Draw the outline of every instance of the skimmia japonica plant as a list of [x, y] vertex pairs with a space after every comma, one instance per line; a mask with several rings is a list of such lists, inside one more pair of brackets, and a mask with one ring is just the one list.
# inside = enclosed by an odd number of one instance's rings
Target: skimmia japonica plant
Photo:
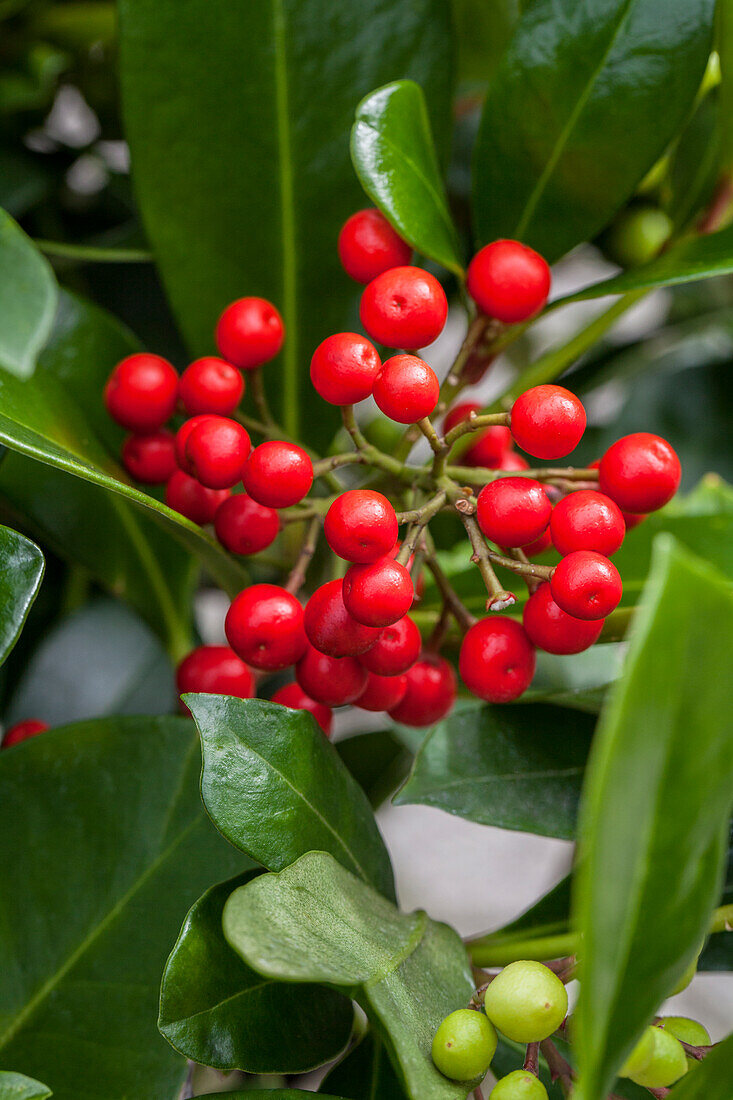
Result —
[[[0, 305], [1, 702], [0, 801], [0, 1100], [181, 1100], [213, 1092], [278, 1100], [483, 1100], [731, 1100], [733, 1047], [723, 974], [733, 968], [731, 648], [733, 637], [730, 365], [733, 347], [733, 7], [725, 0], [279, 0], [105, 0], [0, 2]], [[433, 807], [436, 831], [454, 814], [474, 824], [573, 842], [571, 872], [507, 925], [467, 938], [422, 910], [406, 912], [377, 817], [387, 803]], [[433, 898], [457, 893], [447, 870]]]

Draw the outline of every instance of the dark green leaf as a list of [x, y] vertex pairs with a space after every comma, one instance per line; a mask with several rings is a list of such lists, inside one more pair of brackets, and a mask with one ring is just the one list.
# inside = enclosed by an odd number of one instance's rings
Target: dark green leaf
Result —
[[474, 170], [474, 203], [477, 235], [480, 245], [500, 237], [518, 238], [538, 249], [551, 263], [580, 242], [593, 237], [628, 198], [678, 130], [692, 104], [710, 53], [714, 0], [606, 0], [593, 4], [578, 4], [576, 0], [537, 0], [528, 6], [490, 86], [475, 151]]
[[[176, 314], [194, 353], [209, 353], [216, 319], [229, 300], [244, 294], [264, 295], [283, 312], [288, 336], [280, 363], [267, 368], [287, 431], [297, 436], [300, 419], [314, 442], [327, 442], [336, 424], [336, 413], [318, 402], [318, 416], [306, 415], [315, 402], [306, 367], [316, 345], [330, 333], [354, 325], [358, 290], [341, 271], [335, 245], [341, 224], [364, 200], [349, 159], [348, 136], [357, 103], [374, 88], [398, 78], [413, 78], [425, 89], [438, 144], [445, 149], [450, 109], [450, 6], [448, 0], [364, 0], [360, 3], [335, 3], [331, 0], [275, 0], [236, 4], [220, 0], [125, 0], [120, 4], [123, 96], [137, 190], [146, 224]], [[245, 64], [246, 79], [234, 79]]]
[[126, 1100], [157, 1100], [175, 1095], [185, 1075], [185, 1065], [158, 1033], [156, 1023], [160, 975], [183, 914], [214, 876], [232, 875], [247, 865], [242, 856], [222, 841], [206, 817], [198, 793], [199, 748], [192, 722], [182, 719], [107, 719], [54, 730], [0, 754], [0, 969], [4, 976], [0, 993], [0, 1068], [13, 1068], [47, 1081], [57, 1100]]
[[459, 275], [463, 273], [457, 236], [449, 210], [432, 136], [427, 108], [422, 90], [414, 81], [400, 80], [379, 89], [362, 100], [358, 107], [351, 137], [351, 156], [358, 176], [366, 192], [403, 237], [415, 250]]
[[379, 1037], [370, 1030], [336, 1067], [324, 1079], [322, 1087], [352, 1100], [402, 1100], [407, 1100], [406, 1095], [392, 1066], [385, 1048]]
[[25, 1076], [17, 1073], [0, 1071], [0, 1100], [44, 1100], [52, 1095], [51, 1091], [44, 1085]]
[[733, 782], [733, 743], [729, 736], [729, 657], [733, 639], [733, 600], [728, 582], [716, 571], [675, 544], [673, 538], [660, 535], [655, 548], [655, 559], [633, 634], [625, 672], [603, 714], [588, 769], [581, 818], [576, 923], [583, 940], [581, 994], [577, 1012], [581, 1100], [593, 1100], [611, 1087], [615, 1072], [635, 1040], [698, 952], [719, 892], [727, 844]]
[[211, 888], [190, 909], [164, 971], [161, 988], [159, 1028], [175, 1049], [195, 1062], [225, 1070], [239, 1069], [255, 1074], [304, 1072], [336, 1057], [348, 1041], [353, 1021], [353, 1009], [349, 999], [319, 986], [299, 986], [263, 979], [239, 959], [222, 935], [222, 912], [226, 901], [235, 888], [250, 880], [257, 871]]
[[375, 808], [391, 795], [407, 774], [412, 757], [389, 730], [378, 730], [336, 742], [336, 750], [349, 771], [364, 790], [371, 804]]
[[460, 80], [481, 85], [490, 79], [510, 39], [520, 15], [522, 0], [453, 0], [453, 9], [457, 54], [457, 74]]
[[45, 566], [43, 555], [36, 545], [8, 527], [0, 527], [0, 606], [2, 613], [0, 620], [0, 665], [7, 658], [18, 638], [37, 594], [42, 580]]
[[260, 700], [244, 700], [215, 695], [190, 695], [185, 697], [201, 734], [203, 748], [202, 797], [214, 824], [230, 842], [270, 870], [282, 870], [304, 853], [314, 849], [327, 851], [387, 896], [395, 897], [391, 863], [367, 799], [311, 716]]
[[731, 1078], [730, 1068], [733, 1057], [733, 1034], [726, 1039], [717, 1044], [701, 1063], [695, 1066], [674, 1088], [671, 1094], [674, 1100], [730, 1100]]
[[677, 230], [684, 229], [708, 203], [712, 197], [720, 171], [721, 149], [719, 122], [719, 98], [714, 92], [702, 99], [689, 123], [683, 132], [673, 154], [669, 177], [670, 196], [665, 206]]
[[517, 707], [486, 706], [455, 713], [436, 726], [417, 755], [411, 777], [395, 799], [396, 804], [417, 803], [433, 806], [478, 823], [568, 839], [574, 837], [577, 806], [588, 747], [594, 726], [594, 718], [581, 712], [539, 705]]
[[[244, 1092], [232, 1092], [226, 1093], [227, 1100], [312, 1100], [313, 1093], [296, 1090], [261, 1090], [257, 1089]], [[218, 1093], [199, 1097], [196, 1100], [221, 1100], [222, 1094]], [[344, 1100], [344, 1098], [331, 1096], [321, 1096], [321, 1100]]]
[[0, 315], [2, 319], [0, 330], [0, 366], [21, 378], [26, 378], [33, 374], [37, 357], [49, 334], [56, 309], [57, 289], [55, 278], [49, 264], [8, 214], [0, 209]]
[[[498, 1046], [491, 1065], [491, 1072], [498, 1078], [523, 1068], [526, 1051], [526, 1047], [512, 1042], [500, 1035]], [[552, 1084], [549, 1072], [543, 1059], [540, 1059], [540, 1078], [546, 1089], [550, 1100], [562, 1100], [564, 1094], [559, 1083]]]
[[264, 875], [234, 892], [225, 906], [223, 920], [224, 935], [250, 966], [264, 975], [288, 981], [325, 983], [356, 991], [357, 999], [385, 1038], [409, 1096], [445, 1100], [464, 1100], [472, 1085], [449, 1082], [434, 1068], [430, 1051], [435, 1028], [449, 1012], [465, 1005], [474, 987], [465, 949], [456, 933], [447, 926], [430, 921], [424, 913], [403, 914], [324, 852], [309, 852], [280, 874]]

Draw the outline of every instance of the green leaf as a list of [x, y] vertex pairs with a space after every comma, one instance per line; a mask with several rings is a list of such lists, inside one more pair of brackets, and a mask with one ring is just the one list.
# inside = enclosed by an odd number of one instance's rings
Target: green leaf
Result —
[[453, 0], [453, 13], [457, 53], [457, 72], [459, 79], [466, 82], [483, 84], [491, 77], [510, 39], [520, 15], [522, 0]]
[[366, 797], [310, 714], [263, 701], [202, 694], [185, 696], [201, 735], [203, 749], [202, 796], [213, 823], [228, 840], [270, 870], [280, 870], [311, 849], [325, 850], [391, 899], [394, 895], [394, 882], [390, 860]]
[[35, 544], [10, 528], [0, 526], [0, 606], [2, 613], [0, 620], [0, 665], [4, 662], [18, 639], [41, 584], [45, 567], [44, 556]]
[[105, 719], [51, 731], [0, 755], [0, 969], [4, 976], [0, 993], [0, 1067], [21, 1070], [48, 1082], [57, 1100], [157, 1100], [175, 1095], [185, 1075], [185, 1065], [159, 1035], [156, 1024], [159, 981], [166, 957], [184, 912], [215, 876], [226, 877], [247, 866], [242, 856], [224, 843], [208, 821], [198, 794], [199, 749], [193, 724], [186, 719]]
[[665, 205], [677, 231], [688, 226], [699, 212], [704, 209], [712, 198], [720, 174], [721, 150], [719, 119], [720, 110], [719, 97], [713, 92], [703, 98], [690, 121], [683, 131], [673, 153], [669, 175], [670, 196]]
[[[210, 353], [216, 319], [228, 301], [244, 294], [263, 295], [283, 312], [288, 337], [280, 360], [268, 368], [277, 408], [290, 435], [299, 435], [299, 422], [315, 444], [327, 442], [337, 423], [337, 412], [315, 401], [306, 366], [316, 345], [330, 333], [355, 325], [358, 288], [342, 273], [335, 245], [343, 220], [364, 203], [349, 157], [349, 132], [357, 102], [376, 87], [405, 76], [419, 82], [425, 90], [439, 147], [445, 150], [449, 126], [451, 41], [449, 0], [374, 0], [334, 4], [332, 0], [276, 0], [244, 4], [215, 0], [122, 0], [120, 5], [122, 91], [136, 187], [146, 226], [176, 315], [194, 354]], [[232, 79], [246, 64], [246, 79]]]
[[[312, 1100], [313, 1093], [299, 1090], [261, 1090], [257, 1089], [243, 1092], [238, 1091], [226, 1093], [227, 1100]], [[199, 1096], [196, 1100], [221, 1100], [222, 1093]], [[321, 1096], [321, 1100], [344, 1100], [344, 1098], [332, 1096]]]
[[351, 136], [351, 154], [354, 167], [365, 191], [407, 242], [418, 252], [458, 275], [463, 276], [459, 243], [450, 213], [432, 136], [425, 98], [419, 85], [412, 81], [401, 80], [380, 88], [362, 100], [357, 109]]
[[388, 730], [377, 730], [338, 741], [335, 745], [336, 750], [349, 771], [366, 793], [371, 805], [376, 808], [390, 796], [407, 775], [412, 758], [398, 739]]
[[21, 378], [26, 378], [33, 374], [37, 357], [49, 334], [56, 309], [57, 287], [51, 267], [25, 234], [4, 210], [0, 210], [0, 314], [2, 321], [0, 332], [0, 366]]
[[518, 238], [537, 249], [552, 263], [578, 243], [594, 237], [627, 199], [673, 138], [691, 107], [710, 53], [714, 0], [603, 0], [594, 4], [578, 4], [576, 0], [537, 0], [528, 6], [488, 91], [474, 157], [474, 211], [479, 244], [502, 237]]
[[432, 806], [482, 824], [569, 839], [574, 836], [578, 798], [595, 718], [580, 711], [530, 704], [519, 707], [486, 706], [455, 713], [437, 725], [418, 753], [411, 776], [394, 801], [399, 805], [417, 803]]
[[39, 1082], [18, 1073], [0, 1071], [0, 1100], [44, 1100], [52, 1095], [51, 1091], [44, 1085]]
[[403, 914], [324, 852], [309, 852], [281, 873], [264, 875], [232, 893], [224, 909], [223, 932], [234, 949], [260, 974], [288, 981], [325, 983], [352, 991], [383, 1036], [409, 1096], [445, 1100], [463, 1100], [473, 1086], [448, 1081], [434, 1067], [430, 1053], [434, 1032], [446, 1014], [466, 1004], [474, 987], [465, 949], [456, 933], [447, 926], [430, 921], [424, 913]]
[[733, 1034], [719, 1043], [708, 1053], [703, 1062], [695, 1066], [693, 1072], [689, 1072], [674, 1088], [671, 1094], [674, 1100], [729, 1100], [731, 1079], [730, 1068], [733, 1057]]
[[304, 1072], [335, 1058], [348, 1042], [353, 1022], [353, 1009], [349, 999], [317, 985], [304, 987], [263, 979], [246, 965], [225, 941], [222, 932], [222, 912], [226, 901], [235, 888], [250, 880], [257, 872], [213, 886], [191, 907], [166, 965], [161, 986], [159, 1029], [177, 1051], [197, 1063], [225, 1070], [239, 1069], [255, 1074]]
[[406, 1100], [406, 1095], [394, 1070], [384, 1045], [371, 1029], [336, 1067], [330, 1071], [324, 1079], [322, 1087], [336, 1092], [352, 1100], [401, 1100]]
[[733, 599], [729, 585], [717, 571], [676, 545], [671, 537], [661, 535], [656, 544], [654, 565], [633, 634], [625, 672], [603, 714], [588, 769], [581, 816], [579, 866], [575, 921], [583, 942], [580, 1002], [575, 1016], [578, 1022], [579, 1100], [593, 1100], [611, 1087], [615, 1072], [640, 1033], [698, 952], [718, 897], [727, 845], [733, 783], [733, 745], [729, 733], [729, 659], [733, 638]]

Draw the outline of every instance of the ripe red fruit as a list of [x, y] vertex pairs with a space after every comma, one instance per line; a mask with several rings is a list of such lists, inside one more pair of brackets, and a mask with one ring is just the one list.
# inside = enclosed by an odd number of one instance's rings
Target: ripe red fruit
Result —
[[415, 350], [432, 343], [440, 334], [445, 324], [448, 308], [446, 296], [441, 285], [432, 275], [420, 268], [411, 266], [399, 266], [385, 271], [370, 282], [362, 294], [360, 309], [361, 322], [372, 339], [388, 347]]
[[257, 297], [246, 297], [232, 303], [224, 310], [217, 324], [215, 336], [218, 349], [225, 360], [244, 370], [254, 369], [274, 358], [280, 352], [284, 339], [284, 327], [282, 319], [276, 308], [267, 300]]
[[[473, 437], [475, 441], [464, 454], [462, 460], [465, 465], [476, 467], [498, 468], [505, 454], [512, 447], [512, 437], [508, 426], [495, 425], [478, 433]], [[470, 419], [472, 413], [478, 413], [482, 407], [479, 403], [467, 402], [455, 406], [445, 417], [443, 428], [444, 436], [454, 427]]]
[[174, 414], [178, 393], [178, 376], [172, 365], [160, 356], [144, 353], [138, 353], [123, 359], [113, 370], [105, 386], [104, 399], [106, 407], [111, 417], [124, 428], [137, 433], [147, 433], [157, 430]]
[[512, 450], [506, 450], [495, 468], [504, 471], [520, 471], [529, 469], [529, 464], [523, 457]]
[[648, 517], [644, 514], [635, 514], [622, 511], [622, 515], [624, 520], [625, 526], [627, 532], [631, 530], [637, 526]]
[[328, 337], [316, 349], [311, 359], [310, 372], [311, 381], [318, 394], [329, 403], [339, 406], [353, 404], [365, 399], [371, 395], [376, 377], [381, 367], [381, 360], [375, 347], [364, 336], [344, 331]]
[[469, 420], [472, 413], [478, 413], [481, 408], [480, 403], [474, 402], [464, 402], [456, 405], [446, 413], [443, 424], [443, 435], [448, 434], [452, 429], [465, 421]]
[[390, 716], [395, 720], [405, 725], [417, 727], [432, 725], [446, 716], [452, 708], [456, 695], [456, 679], [452, 667], [445, 659], [438, 656], [425, 655], [405, 673], [407, 684], [405, 695], [400, 703], [389, 709]]
[[256, 584], [240, 593], [232, 603], [226, 617], [225, 628], [227, 638], [234, 651], [248, 664], [259, 669], [274, 671], [295, 663], [303, 654], [308, 644], [303, 625], [303, 610], [298, 600], [282, 587], [269, 584]]
[[402, 701], [407, 691], [407, 675], [389, 676], [382, 676], [370, 673], [365, 690], [355, 702], [355, 706], [368, 711], [375, 712], [390, 711]]
[[360, 657], [361, 664], [371, 672], [383, 676], [394, 676], [405, 672], [414, 665], [420, 655], [421, 643], [420, 632], [412, 619], [406, 616], [383, 629], [375, 645]]
[[187, 466], [194, 477], [209, 488], [217, 489], [231, 488], [241, 478], [243, 467], [252, 446], [246, 429], [235, 421], [222, 417], [210, 417], [190, 430], [185, 445], [185, 457]]
[[221, 645], [204, 645], [195, 649], [185, 657], [178, 667], [176, 675], [177, 687], [179, 695], [187, 693], [209, 693], [248, 698], [252, 698], [255, 693], [255, 684], [252, 672], [230, 647]]
[[478, 697], [492, 703], [507, 703], [519, 697], [529, 686], [534, 674], [536, 659], [535, 650], [521, 624], [508, 617], [495, 615], [475, 623], [467, 632], [462, 643], [459, 661], [460, 674], [467, 688]]
[[397, 540], [398, 526], [394, 508], [384, 495], [374, 490], [358, 489], [345, 491], [330, 506], [324, 522], [324, 533], [330, 547], [338, 555], [348, 561], [361, 563], [372, 562], [389, 553]]
[[400, 354], [386, 360], [375, 381], [373, 392], [374, 400], [382, 412], [396, 422], [404, 424], [413, 423], [433, 413], [439, 398], [440, 386], [437, 377], [430, 366], [417, 356]]
[[305, 632], [311, 644], [321, 652], [333, 657], [356, 656], [367, 651], [378, 639], [380, 630], [360, 623], [346, 610], [343, 597], [343, 580], [337, 579], [320, 586], [312, 595], [305, 608], [304, 619]]
[[577, 397], [564, 387], [549, 384], [534, 387], [521, 394], [514, 403], [511, 412], [511, 433], [516, 443], [528, 454], [544, 459], [555, 459], [566, 456], [578, 445], [586, 427], [586, 415], [584, 407]]
[[175, 435], [175, 454], [177, 463], [180, 469], [189, 474], [193, 474], [186, 456], [186, 445], [189, 437], [194, 430], [200, 425], [209, 421], [219, 419], [215, 414], [200, 414], [185, 421], [178, 430]]
[[363, 692], [367, 682], [367, 670], [352, 656], [337, 658], [325, 655], [307, 643], [306, 651], [296, 665], [296, 677], [299, 684], [306, 693], [318, 702], [331, 707], [353, 703]]
[[551, 532], [548, 528], [540, 537], [522, 548], [525, 555], [529, 558], [531, 558], [539, 555], [552, 546]]
[[219, 506], [229, 497], [229, 490], [213, 490], [202, 485], [194, 478], [178, 469], [171, 476], [166, 487], [166, 502], [169, 507], [193, 522], [203, 526], [212, 522]]
[[599, 463], [600, 490], [613, 499], [623, 511], [638, 514], [658, 510], [673, 497], [679, 486], [681, 477], [681, 467], [677, 454], [667, 441], [651, 433], [639, 432], [621, 438], [608, 449]]
[[259, 445], [250, 454], [243, 468], [243, 483], [251, 497], [259, 503], [272, 508], [283, 508], [296, 504], [306, 496], [313, 483], [313, 467], [311, 459], [301, 447], [285, 441], [268, 441]]
[[358, 211], [349, 217], [342, 227], [338, 239], [338, 252], [341, 263], [347, 274], [356, 281], [364, 284], [368, 283], [380, 274], [392, 268], [409, 264], [413, 249], [399, 235], [379, 210], [371, 208]]
[[326, 736], [330, 737], [333, 721], [333, 715], [331, 709], [309, 697], [295, 681], [278, 689], [272, 697], [272, 702], [292, 709], [308, 711], [312, 715]]
[[548, 526], [552, 512], [552, 505], [542, 484], [530, 478], [507, 477], [498, 479], [482, 488], [477, 499], [477, 521], [483, 533], [497, 545], [505, 547], [520, 547], [528, 544], [539, 538]]
[[597, 552], [580, 550], [569, 553], [555, 568], [549, 580], [554, 601], [568, 614], [583, 620], [597, 620], [610, 614], [618, 604], [622, 595], [622, 581], [617, 569], [605, 556]]
[[14, 725], [7, 730], [2, 738], [0, 748], [7, 748], [46, 731], [50, 729], [49, 725], [38, 719], [26, 719]]
[[483, 312], [505, 323], [517, 323], [529, 319], [544, 307], [550, 292], [551, 276], [549, 267], [543, 257], [530, 248], [515, 240], [498, 240], [483, 247], [472, 259], [467, 270], [467, 286], [468, 292]]
[[414, 597], [414, 588], [410, 574], [405, 566], [387, 555], [372, 563], [352, 565], [347, 571], [343, 584], [343, 599], [349, 613], [359, 622], [371, 627], [385, 627], [398, 621], [410, 610]]
[[276, 511], [258, 503], [245, 493], [230, 496], [219, 506], [214, 517], [214, 526], [216, 535], [220, 543], [233, 554], [250, 555], [258, 553], [271, 545], [279, 531], [279, 519]]
[[551, 537], [555, 547], [562, 556], [577, 550], [594, 550], [609, 557], [621, 547], [625, 533], [625, 524], [621, 511], [615, 503], [603, 494], [592, 490], [581, 490], [571, 493], [555, 505], [550, 522]]
[[230, 363], [216, 357], [206, 357], [195, 360], [187, 367], [181, 376], [179, 386], [179, 395], [186, 411], [191, 416], [208, 413], [226, 416], [232, 413], [240, 403], [244, 392], [244, 380], [240, 371]]
[[523, 614], [523, 623], [525, 631], [533, 644], [546, 652], [565, 655], [578, 653], [592, 646], [598, 640], [605, 620], [582, 620], [565, 613], [553, 599], [550, 585], [544, 582], [530, 597], [525, 606]]
[[177, 469], [175, 450], [175, 436], [170, 432], [162, 429], [149, 434], [128, 436], [123, 443], [121, 454], [123, 464], [128, 472], [136, 481], [146, 484], [164, 484]]

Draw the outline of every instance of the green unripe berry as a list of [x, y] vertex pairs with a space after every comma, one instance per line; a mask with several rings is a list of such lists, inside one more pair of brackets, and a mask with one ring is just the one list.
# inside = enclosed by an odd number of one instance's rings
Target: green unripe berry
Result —
[[648, 205], [641, 205], [622, 210], [609, 228], [604, 239], [605, 249], [610, 257], [626, 269], [643, 265], [656, 257], [669, 239], [673, 231], [673, 224], [667, 214], [655, 207]]
[[[679, 1040], [693, 1046], [709, 1046], [711, 1042], [710, 1035], [704, 1026], [697, 1021], [681, 1016], [662, 1017], [660, 1025], [667, 1031]], [[699, 1064], [697, 1060], [687, 1055], [688, 1070]]]
[[646, 1028], [641, 1037], [619, 1071], [619, 1076], [626, 1077], [632, 1077], [645, 1071], [651, 1063], [655, 1050], [655, 1043], [654, 1028], [650, 1026]]
[[505, 967], [490, 984], [485, 994], [485, 1011], [492, 1023], [505, 1035], [516, 1042], [525, 1043], [540, 1041], [550, 1036], [559, 1026], [567, 1014], [568, 1004], [567, 992], [564, 985], [552, 971], [541, 963], [527, 960], [514, 962]]
[[498, 1080], [489, 1096], [489, 1100], [548, 1100], [548, 1094], [542, 1082], [531, 1073], [525, 1070], [517, 1070]]
[[681, 992], [689, 986], [696, 974], [699, 957], [703, 950], [706, 942], [705, 937], [700, 944], [694, 959], [689, 965], [685, 971], [677, 984], [671, 992], [669, 996], [673, 996]]
[[432, 1057], [437, 1069], [448, 1078], [459, 1081], [468, 1081], [485, 1075], [496, 1050], [498, 1039], [495, 1029], [484, 1014], [473, 1009], [459, 1009], [446, 1017], [436, 1031], [432, 1045]]
[[636, 1083], [647, 1088], [660, 1088], [669, 1087], [679, 1080], [688, 1070], [687, 1059], [684, 1049], [681, 1044], [673, 1035], [659, 1027], [651, 1027], [654, 1034], [654, 1050], [650, 1063], [642, 1072], [635, 1074], [630, 1078]]

